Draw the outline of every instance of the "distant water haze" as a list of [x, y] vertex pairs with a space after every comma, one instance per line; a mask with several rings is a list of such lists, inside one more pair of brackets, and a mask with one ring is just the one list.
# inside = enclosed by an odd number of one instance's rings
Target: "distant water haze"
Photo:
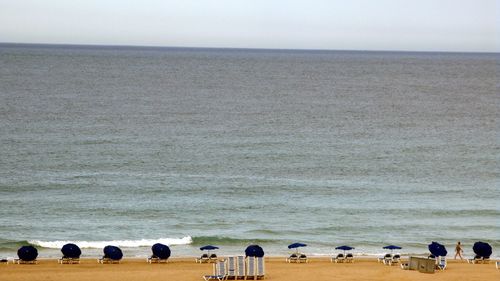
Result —
[[259, 243], [269, 255], [286, 255], [288, 243], [299, 242], [308, 244], [302, 251], [312, 255], [329, 255], [335, 246], [347, 244], [355, 247], [354, 253], [375, 255], [384, 252], [382, 246], [392, 244], [403, 246], [402, 253], [425, 254], [430, 241], [443, 242], [451, 253], [457, 240], [463, 243], [466, 256], [472, 255], [472, 243], [479, 240], [491, 243], [495, 257], [500, 247], [500, 214], [498, 122], [498, 54], [238, 50], [224, 49], [142, 48], [18, 45], [0, 45], [0, 256], [14, 256], [19, 245], [30, 243], [38, 246], [42, 257], [59, 256], [58, 246], [67, 241], [85, 243], [84, 256], [99, 255], [102, 244], [121, 244], [126, 256], [147, 256], [155, 240], [171, 244], [173, 255], [200, 255], [199, 247], [208, 244], [218, 245], [220, 254], [241, 254], [249, 243]]

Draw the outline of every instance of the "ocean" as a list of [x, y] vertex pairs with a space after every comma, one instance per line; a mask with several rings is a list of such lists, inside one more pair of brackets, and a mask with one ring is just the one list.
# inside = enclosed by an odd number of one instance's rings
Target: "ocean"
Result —
[[311, 256], [331, 256], [336, 246], [351, 245], [355, 255], [380, 255], [387, 243], [402, 246], [401, 254], [427, 254], [427, 244], [437, 241], [447, 246], [451, 256], [457, 240], [463, 243], [466, 256], [473, 256], [472, 245], [477, 240], [493, 245], [493, 256], [500, 257], [499, 120], [499, 78], [500, 54], [218, 49], [39, 45], [0, 44], [0, 257], [15, 257], [19, 245], [32, 244], [39, 249], [40, 257], [60, 257], [59, 248], [69, 240], [83, 247], [83, 257], [101, 256], [103, 246], [110, 244], [122, 247], [126, 258], [150, 256], [150, 246], [157, 242], [169, 243], [173, 256], [200, 256], [199, 247], [208, 244], [219, 245], [218, 255], [242, 254], [247, 245], [259, 243], [270, 257], [289, 253], [287, 245], [297, 241], [308, 244], [301, 251]]

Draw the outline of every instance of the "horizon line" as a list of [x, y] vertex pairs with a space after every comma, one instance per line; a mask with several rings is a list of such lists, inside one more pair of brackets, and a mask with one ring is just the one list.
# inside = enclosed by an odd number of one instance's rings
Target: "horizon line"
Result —
[[420, 51], [412, 50], [401, 50], [357, 49], [334, 49], [312, 48], [281, 48], [247, 47], [220, 47], [180, 46], [148, 45], [122, 44], [100, 44], [86, 43], [82, 44], [66, 43], [36, 43], [14, 42], [0, 42], [0, 46], [4, 46], [8, 45], [22, 47], [27, 46], [66, 47], [77, 47], [100, 48], [114, 48], [112, 47], [135, 49], [147, 48], [152, 49], [183, 49], [218, 50], [222, 49], [225, 50], [232, 50], [239, 51], [237, 50], [272, 51], [289, 51], [334, 52], [369, 52], [392, 53], [390, 52], [399, 53], [438, 53], [461, 54], [500, 54], [500, 52], [470, 51], [438, 51], [418, 50]]

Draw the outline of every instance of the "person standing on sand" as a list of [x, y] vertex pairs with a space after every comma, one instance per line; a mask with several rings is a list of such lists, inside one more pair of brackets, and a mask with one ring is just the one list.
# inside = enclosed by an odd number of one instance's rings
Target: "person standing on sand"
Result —
[[454, 259], [456, 259], [458, 255], [460, 258], [460, 260], [463, 260], [463, 255], [462, 257], [463, 250], [461, 244], [461, 243], [462, 242], [458, 241], [456, 246], [455, 249], [455, 255]]

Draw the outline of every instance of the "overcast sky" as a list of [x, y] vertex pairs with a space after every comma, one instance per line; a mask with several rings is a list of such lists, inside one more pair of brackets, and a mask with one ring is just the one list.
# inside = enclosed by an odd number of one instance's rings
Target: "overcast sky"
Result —
[[0, 0], [0, 42], [126, 45], [257, 48], [372, 50], [451, 51], [463, 51], [500, 52], [500, 0], [277, 0], [81, 0]]

